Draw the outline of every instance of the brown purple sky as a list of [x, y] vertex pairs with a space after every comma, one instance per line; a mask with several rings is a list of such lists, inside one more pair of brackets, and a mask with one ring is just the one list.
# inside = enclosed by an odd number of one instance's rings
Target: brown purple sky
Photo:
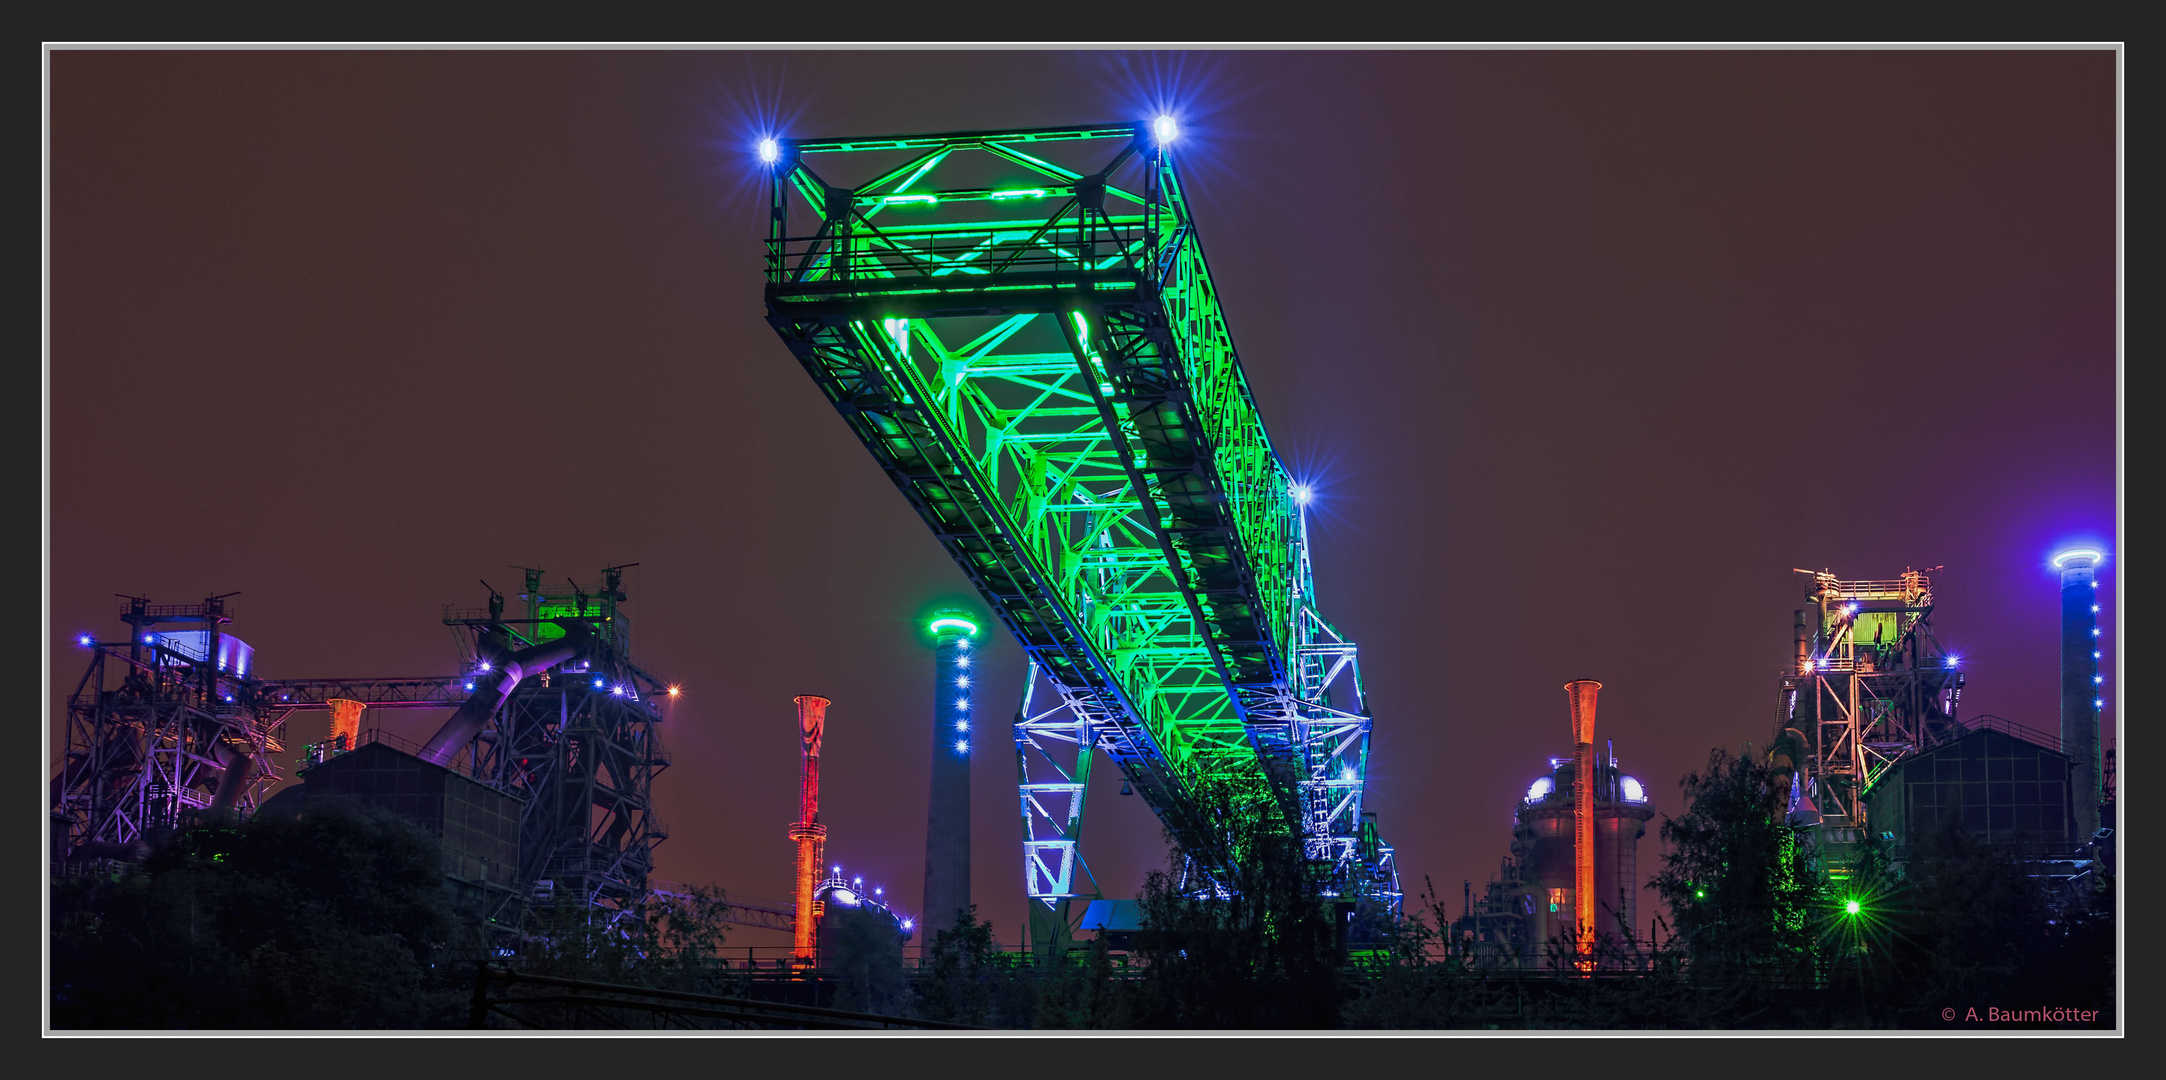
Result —
[[[833, 698], [824, 768], [831, 854], [915, 904], [922, 865], [931, 663], [912, 616], [968, 584], [762, 321], [755, 137], [874, 134], [1139, 119], [1171, 99], [1186, 128], [1182, 166], [1247, 372], [1282, 455], [1320, 488], [1315, 565], [1327, 611], [1358, 640], [1377, 718], [1370, 794], [1411, 892], [1483, 882], [1504, 850], [1514, 797], [1567, 741], [1563, 681], [1603, 680], [1599, 730], [1666, 812], [1710, 747], [1766, 740], [1805, 566], [1860, 579], [1939, 565], [1936, 627], [1971, 669], [1963, 709], [2056, 728], [2055, 545], [2116, 537], [2116, 96], [2113, 52], [762, 53], [57, 51], [50, 54], [51, 620], [53, 723], [81, 668], [69, 634], [115, 631], [114, 592], [178, 603], [239, 589], [234, 624], [268, 677], [448, 673], [455, 659], [440, 607], [480, 603], [479, 578], [515, 587], [514, 563], [580, 576], [626, 561], [638, 661], [688, 688], [666, 725], [677, 763], [658, 781], [661, 877], [785, 895], [795, 776], [792, 695]], [[1013, 758], [993, 736], [974, 768], [975, 896], [1008, 941], [1023, 919]], [[1128, 895], [1164, 850], [1149, 814], [1104, 771], [1084, 843], [1108, 895]], [[995, 641], [986, 702], [1012, 702], [1021, 654]], [[2107, 668], [2117, 671], [2117, 569], [2107, 564]], [[405, 713], [385, 725], [425, 736], [438, 717]]]

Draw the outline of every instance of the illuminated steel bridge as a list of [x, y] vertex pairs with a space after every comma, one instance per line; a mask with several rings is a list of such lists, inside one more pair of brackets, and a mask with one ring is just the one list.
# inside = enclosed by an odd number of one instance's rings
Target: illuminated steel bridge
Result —
[[1022, 645], [1033, 671], [1016, 726], [1028, 894], [1062, 917], [1070, 899], [1096, 894], [1077, 850], [1093, 747], [1105, 751], [1191, 856], [1191, 886], [1222, 891], [1236, 856], [1211, 818], [1230, 790], [1257, 801], [1250, 811], [1299, 829], [1321, 892], [1397, 910], [1400, 896], [1392, 854], [1363, 808], [1371, 724], [1354, 646], [1316, 608], [1301, 488], [1275, 454], [1240, 366], [1173, 159], [1171, 121], [1154, 124], [761, 143], [772, 178], [765, 293], [769, 322]]

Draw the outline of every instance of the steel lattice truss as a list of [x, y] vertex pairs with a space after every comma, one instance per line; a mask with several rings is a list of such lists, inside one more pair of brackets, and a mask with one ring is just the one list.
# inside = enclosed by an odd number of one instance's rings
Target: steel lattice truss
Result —
[[[573, 619], [593, 627], [593, 643], [584, 657], [523, 681], [488, 725], [448, 765], [456, 771], [523, 797], [520, 876], [546, 903], [579, 902], [611, 919], [645, 899], [654, 848], [669, 835], [652, 808], [652, 781], [671, 761], [656, 728], [668, 687], [629, 660], [629, 623], [617, 604], [624, 598], [613, 567], [602, 585], [544, 594], [536, 571], [528, 575], [524, 619], [505, 619], [500, 604], [485, 613], [446, 614], [463, 651], [462, 675], [263, 680], [177, 647], [151, 629], [165, 622], [216, 626], [228, 621], [223, 605], [149, 606], [138, 600], [121, 613], [132, 629], [127, 642], [83, 642], [92, 652], [84, 677], [69, 700], [66, 746], [52, 801], [67, 859], [112, 858], [154, 829], [176, 826], [189, 811], [210, 808], [231, 763], [244, 754], [251, 764], [231, 803], [240, 818], [253, 813], [261, 794], [280, 780], [286, 722], [296, 712], [328, 709], [330, 699], [354, 699], [373, 709], [454, 709], [472, 697], [480, 670], [473, 635], [496, 631], [517, 648]], [[304, 760], [319, 761], [333, 749], [310, 746]]]
[[158, 606], [132, 597], [120, 616], [131, 625], [129, 637], [122, 642], [81, 641], [91, 652], [84, 675], [68, 700], [63, 760], [53, 781], [51, 804], [64, 860], [108, 857], [159, 829], [173, 827], [188, 812], [210, 808], [230, 768], [239, 768], [245, 781], [233, 788], [231, 810], [243, 816], [253, 811], [259, 795], [278, 779], [288, 709], [263, 699], [256, 680], [226, 669], [212, 650], [202, 657], [172, 644], [154, 628], [165, 623], [195, 624], [214, 631], [229, 618], [219, 597], [200, 605]]
[[1302, 515], [1243, 376], [1171, 156], [1133, 125], [784, 143], [774, 168], [766, 289], [769, 322], [984, 595], [1058, 698], [1050, 712], [1024, 710], [1017, 727], [1029, 894], [1051, 904], [1079, 894], [1077, 847], [1092, 747], [1106, 751], [1170, 830], [1193, 850], [1215, 851], [1214, 830], [1197, 810], [1192, 787], [1207, 775], [1271, 793], [1324, 869], [1322, 888], [1398, 902], [1391, 856], [1362, 815], [1370, 724], [1354, 650], [1315, 609]]
[[1800, 746], [1804, 783], [1793, 786], [1792, 809], [1810, 792], [1822, 819], [1821, 844], [1837, 863], [1847, 865], [1847, 854], [1869, 827], [1865, 797], [1898, 761], [1961, 734], [1956, 715], [1964, 674], [1932, 633], [1933, 592], [1925, 573], [1906, 570], [1897, 580], [1843, 581], [1826, 572], [1814, 573], [1809, 597], [1816, 622], [1799, 671], [1783, 676], [1780, 724]]
[[619, 606], [624, 596], [614, 567], [601, 587], [574, 586], [571, 594], [543, 593], [537, 571], [530, 572], [522, 595], [528, 617], [504, 620], [499, 612], [446, 614], [464, 650], [472, 647], [458, 628], [504, 633], [515, 648], [562, 632], [556, 624], [577, 620], [593, 627], [593, 643], [583, 657], [524, 680], [453, 764], [473, 777], [523, 796], [520, 877], [534, 886], [536, 902], [551, 905], [572, 902], [612, 920], [632, 910], [647, 897], [654, 850], [669, 834], [652, 807], [652, 781], [672, 760], [658, 731], [666, 685], [634, 664], [629, 657], [629, 622]]

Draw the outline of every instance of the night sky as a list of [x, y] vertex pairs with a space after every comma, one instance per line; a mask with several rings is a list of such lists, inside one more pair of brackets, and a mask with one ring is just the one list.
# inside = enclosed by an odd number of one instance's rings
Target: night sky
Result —
[[[764, 322], [759, 268], [764, 204], [753, 140], [1127, 121], [1170, 107], [1184, 127], [1179, 160], [1247, 374], [1282, 457], [1318, 488], [1315, 565], [1325, 611], [1358, 641], [1376, 719], [1370, 793], [1412, 899], [1429, 877], [1457, 911], [1462, 879], [1481, 887], [1505, 851], [1514, 799], [1568, 742], [1564, 681], [1602, 679], [1598, 733], [1672, 814], [1679, 780], [1715, 747], [1765, 742], [1805, 580], [1793, 566], [1870, 579], [1938, 565], [1936, 627], [1971, 672], [1962, 710], [2057, 729], [2057, 584], [2045, 557], [2078, 538], [2117, 550], [2116, 96], [2113, 52], [612, 53], [50, 52], [50, 666], [53, 734], [83, 664], [73, 633], [116, 634], [115, 592], [182, 604], [225, 591], [265, 677], [448, 674], [457, 656], [440, 612], [520, 585], [513, 563], [585, 580], [626, 561], [636, 661], [687, 688], [664, 727], [677, 761], [657, 782], [660, 877], [777, 898], [788, 894], [796, 759], [792, 695], [833, 698], [822, 770], [830, 855], [915, 907], [923, 863], [932, 661], [917, 616], [970, 585]], [[989, 729], [973, 767], [975, 899], [1011, 944], [1024, 917], [1013, 756]], [[1097, 775], [1083, 847], [1108, 895], [1128, 897], [1165, 852], [1155, 821], [1108, 768]], [[1020, 688], [1020, 650], [993, 640], [981, 721], [999, 727]], [[2102, 570], [2111, 737], [2121, 582], [2113, 559]], [[372, 715], [400, 734], [424, 739], [442, 714]], [[302, 714], [288, 748], [322, 737], [324, 714]]]

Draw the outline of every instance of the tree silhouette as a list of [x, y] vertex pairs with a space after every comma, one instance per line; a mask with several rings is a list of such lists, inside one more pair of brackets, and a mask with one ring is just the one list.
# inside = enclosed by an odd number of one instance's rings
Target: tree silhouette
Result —
[[369, 810], [331, 810], [295, 817], [261, 816], [237, 827], [196, 826], [182, 831], [155, 849], [145, 864], [101, 877], [65, 878], [54, 883], [51, 965], [52, 1024], [57, 1028], [411, 1028], [459, 1024], [471, 958], [460, 954], [435, 838], [394, 816]]

